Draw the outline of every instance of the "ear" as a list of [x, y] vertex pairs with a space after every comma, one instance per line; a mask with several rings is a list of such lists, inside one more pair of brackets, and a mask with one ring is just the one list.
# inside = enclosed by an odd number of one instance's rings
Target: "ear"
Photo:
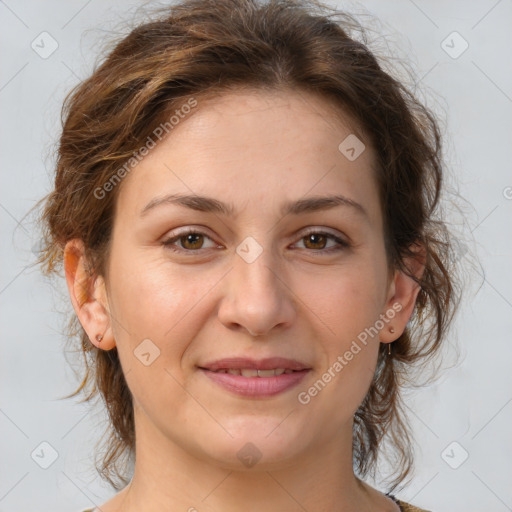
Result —
[[[64, 266], [67, 286], [73, 306], [81, 324], [94, 345], [100, 349], [109, 350], [115, 347], [115, 341], [112, 334], [105, 283], [103, 277], [89, 272], [82, 240], [74, 239], [66, 243], [64, 251]], [[95, 338], [98, 334], [103, 336], [100, 342]]]
[[[394, 275], [389, 285], [388, 293], [385, 308], [383, 315], [389, 319], [387, 323], [380, 332], [380, 341], [384, 343], [390, 343], [397, 339], [402, 335], [413, 312], [417, 297], [421, 288], [412, 278], [400, 270], [395, 270]], [[422, 277], [426, 264], [426, 251], [424, 246], [419, 244], [415, 244], [409, 248], [414, 252], [414, 256], [408, 257], [404, 259], [404, 263], [409, 272], [419, 279]], [[390, 328], [395, 331], [390, 333]]]

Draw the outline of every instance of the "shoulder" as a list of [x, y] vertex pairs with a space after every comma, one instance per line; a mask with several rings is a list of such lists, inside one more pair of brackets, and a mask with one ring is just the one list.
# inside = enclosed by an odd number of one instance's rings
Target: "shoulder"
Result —
[[413, 505], [407, 503], [403, 501], [397, 499], [396, 501], [400, 508], [402, 512], [432, 512], [427, 510], [419, 508]]

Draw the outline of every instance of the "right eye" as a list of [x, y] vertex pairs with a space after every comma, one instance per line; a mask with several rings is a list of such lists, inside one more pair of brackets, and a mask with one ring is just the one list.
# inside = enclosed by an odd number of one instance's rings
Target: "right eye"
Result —
[[[162, 242], [164, 246], [176, 252], [186, 253], [197, 252], [203, 248], [204, 238], [211, 240], [211, 238], [204, 233], [196, 229], [190, 228], [184, 231], [176, 233]], [[176, 242], [180, 243], [182, 247], [176, 247]], [[215, 247], [214, 243], [210, 248]]]

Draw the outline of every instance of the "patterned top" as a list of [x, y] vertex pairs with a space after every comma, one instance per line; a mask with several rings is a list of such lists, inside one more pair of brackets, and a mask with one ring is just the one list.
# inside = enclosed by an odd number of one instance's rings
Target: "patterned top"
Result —
[[[413, 505], [407, 503], [403, 501], [398, 500], [395, 496], [390, 494], [385, 494], [390, 498], [396, 503], [397, 503], [401, 511], [402, 512], [432, 512], [424, 509], [421, 509]], [[89, 508], [81, 511], [82, 512], [93, 512], [97, 509], [93, 508]]]
[[397, 503], [401, 511], [402, 512], [431, 512], [424, 509], [421, 509], [415, 506], [399, 500], [394, 495], [386, 493], [386, 497], [387, 496], [392, 499], [395, 503]]

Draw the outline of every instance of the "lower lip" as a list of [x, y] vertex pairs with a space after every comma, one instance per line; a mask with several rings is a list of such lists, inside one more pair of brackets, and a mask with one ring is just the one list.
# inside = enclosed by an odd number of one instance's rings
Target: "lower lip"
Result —
[[283, 392], [297, 385], [305, 376], [310, 370], [297, 371], [290, 374], [284, 373], [278, 376], [268, 377], [246, 377], [224, 373], [220, 373], [200, 368], [201, 371], [209, 378], [226, 389], [238, 395], [253, 397], [264, 397], [273, 396]]

